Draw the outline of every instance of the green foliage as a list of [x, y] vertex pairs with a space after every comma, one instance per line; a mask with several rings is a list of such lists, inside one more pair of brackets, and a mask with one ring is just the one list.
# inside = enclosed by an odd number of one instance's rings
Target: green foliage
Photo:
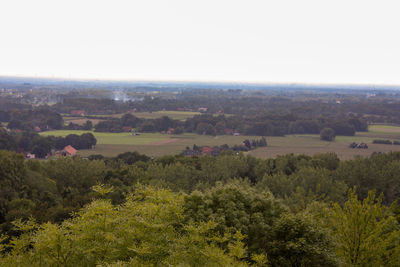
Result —
[[335, 131], [331, 128], [323, 128], [320, 133], [320, 139], [326, 141], [333, 141], [335, 138]]
[[289, 214], [281, 204], [268, 192], [259, 192], [246, 183], [237, 181], [224, 185], [218, 185], [203, 193], [195, 192], [185, 198], [186, 220], [203, 221], [212, 220], [218, 223], [216, 230], [225, 234], [240, 231], [248, 237], [244, 239], [250, 253], [258, 253], [268, 256], [268, 261], [274, 266], [332, 266], [336, 264], [329, 236], [320, 227], [304, 217]]
[[130, 165], [139, 161], [143, 161], [144, 162], [149, 161], [150, 158], [145, 155], [139, 153], [135, 151], [133, 152], [127, 152], [120, 154], [116, 157], [117, 160], [121, 160], [122, 161], [126, 164], [128, 164]]
[[[30, 221], [26, 223], [17, 222], [16, 226], [22, 233], [21, 237], [15, 238], [6, 247], [7, 251], [0, 259], [0, 266], [208, 266], [248, 266], [241, 258], [247, 256], [245, 248], [241, 240], [245, 237], [239, 233], [232, 235], [219, 236], [213, 230], [217, 224], [210, 221], [202, 223], [185, 223], [183, 213], [183, 196], [166, 190], [157, 190], [150, 188], [139, 187], [134, 194], [128, 196], [126, 203], [120, 206], [114, 206], [107, 200], [96, 200], [75, 215], [73, 219], [65, 221], [60, 225], [48, 223], [40, 225]], [[263, 257], [255, 255], [254, 259], [261, 263], [266, 261]], [[221, 244], [226, 244], [227, 249], [222, 249]]]
[[363, 201], [359, 200], [355, 190], [349, 190], [348, 200], [343, 207], [335, 204], [330, 215], [331, 230], [333, 228], [333, 235], [337, 240], [337, 254], [342, 257], [345, 265], [354, 266], [399, 266], [400, 262], [400, 226], [391, 212], [391, 209], [382, 205], [382, 196], [375, 198], [375, 191], [370, 191], [367, 196]]
[[278, 174], [272, 176], [266, 175], [258, 185], [262, 188], [269, 188], [273, 192], [275, 196], [285, 199], [286, 203], [291, 207], [301, 204], [296, 196], [300, 191], [304, 196], [309, 197], [313, 200], [320, 200], [333, 201], [343, 203], [348, 188], [346, 184], [341, 181], [334, 180], [331, 176], [331, 172], [326, 169], [316, 169], [309, 167], [305, 167], [290, 175]]
[[[399, 198], [400, 153], [377, 154], [370, 157], [341, 161], [332, 153], [310, 156], [290, 154], [267, 160], [257, 159], [251, 156], [227, 154], [215, 157], [197, 157], [169, 156], [153, 159], [134, 153], [123, 154], [120, 158], [87, 160], [76, 157], [45, 161], [24, 159], [23, 155], [0, 150], [0, 232], [12, 237], [4, 239], [4, 266], [6, 261], [24, 266], [30, 263], [45, 266], [79, 266], [78, 259], [82, 259], [85, 266], [175, 265], [202, 266], [253, 264], [260, 266], [270, 264], [274, 266], [331, 266], [339, 264], [351, 266], [356, 250], [360, 266], [369, 261], [376, 265], [396, 266], [399, 253], [399, 206], [385, 207]], [[368, 192], [372, 187], [385, 194], [376, 200]], [[352, 191], [346, 203], [346, 190], [353, 185], [359, 186], [358, 194]], [[12, 220], [16, 220], [19, 230], [11, 229]], [[153, 188], [167, 188], [176, 192], [188, 192], [186, 196], [163, 189]], [[369, 201], [358, 201], [357, 195]], [[336, 202], [333, 209], [328, 210], [332, 202]], [[136, 186], [138, 183], [153, 187]], [[371, 246], [378, 246], [373, 252]]]
[[357, 186], [357, 193], [360, 198], [366, 198], [368, 195], [368, 191], [376, 189], [378, 194], [383, 193], [383, 203], [390, 205], [393, 202], [400, 199], [400, 185], [398, 175], [400, 172], [400, 153], [396, 152], [397, 153], [378, 154], [374, 155], [369, 158], [356, 157], [355, 159], [347, 161], [342, 161], [339, 167], [332, 174], [333, 179], [343, 181], [350, 187]]
[[321, 228], [311, 217], [302, 215], [284, 214], [274, 224], [271, 230], [268, 254], [269, 258], [273, 266], [339, 266], [333, 249], [333, 244], [328, 232]]

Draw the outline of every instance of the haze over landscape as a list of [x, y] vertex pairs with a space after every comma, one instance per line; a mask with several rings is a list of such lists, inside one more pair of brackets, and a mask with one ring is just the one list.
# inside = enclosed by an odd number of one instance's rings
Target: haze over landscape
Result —
[[400, 84], [398, 72], [400, 68], [400, 36], [396, 34], [400, 19], [397, 13], [399, 2], [390, 0], [382, 2], [365, 0], [343, 1], [321, 1], [315, 0], [293, 1], [234, 1], [230, 0], [210, 1], [159, 0], [139, 1], [53, 1], [49, 0], [27, 1], [6, 1], [0, 2], [0, 30], [1, 34], [0, 53], [0, 75], [15, 76], [106, 79], [126, 80], [209, 81], [327, 83]]

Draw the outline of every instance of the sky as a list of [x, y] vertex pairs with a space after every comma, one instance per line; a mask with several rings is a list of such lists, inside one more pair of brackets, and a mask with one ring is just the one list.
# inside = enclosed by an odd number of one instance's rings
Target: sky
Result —
[[130, 80], [255, 82], [400, 84], [400, 15], [400, 1], [384, 0], [261, 0], [197, 0], [33, 0], [0, 0], [0, 76], [18, 76]]

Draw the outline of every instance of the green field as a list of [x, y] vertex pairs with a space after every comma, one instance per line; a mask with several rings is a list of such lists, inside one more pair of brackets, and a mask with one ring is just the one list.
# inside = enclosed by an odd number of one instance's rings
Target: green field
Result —
[[168, 154], [175, 154], [179, 153], [186, 148], [186, 146], [192, 147], [194, 143], [201, 146], [212, 146], [226, 144], [230, 145], [241, 144], [246, 138], [255, 139], [260, 137], [248, 136], [239, 136], [227, 135], [214, 137], [214, 136], [199, 135], [188, 133], [180, 135], [171, 135], [156, 133], [143, 133], [138, 136], [133, 136], [129, 133], [101, 133], [89, 131], [61, 130], [51, 131], [41, 133], [42, 135], [47, 136], [51, 135], [56, 136], [65, 136], [69, 134], [78, 134], [78, 135], [89, 132], [93, 133], [97, 140], [97, 144], [94, 150], [82, 150], [78, 152], [83, 156], [87, 156], [93, 154], [102, 154], [106, 156], [115, 156], [122, 152], [131, 151], [137, 151], [152, 156], [158, 156]]
[[[400, 127], [380, 125], [370, 126], [370, 132], [360, 132], [353, 136], [337, 136], [334, 142], [321, 141], [318, 135], [288, 135], [284, 137], [267, 137], [268, 147], [259, 148], [248, 153], [257, 157], [267, 158], [289, 153], [312, 155], [318, 153], [333, 152], [343, 159], [350, 159], [357, 155], [368, 156], [373, 152], [379, 152], [400, 151], [400, 146], [394, 145], [372, 144], [373, 139], [383, 139], [398, 140], [400, 137]], [[224, 135], [215, 137], [188, 133], [180, 135], [169, 135], [157, 133], [144, 133], [138, 136], [133, 136], [129, 133], [102, 133], [92, 132], [95, 136], [97, 140], [97, 144], [94, 150], [83, 150], [79, 151], [79, 155], [86, 156], [93, 154], [102, 154], [106, 156], [115, 156], [122, 152], [135, 151], [146, 154], [150, 156], [157, 156], [169, 154], [178, 154], [188, 146], [191, 147], [195, 144], [202, 146], [211, 146], [227, 144], [231, 146], [240, 144], [246, 139], [257, 139], [261, 137], [253, 136], [240, 136]], [[59, 130], [61, 131], [55, 131], [43, 132], [42, 135], [65, 136], [69, 134], [82, 134], [90, 131]], [[364, 142], [368, 144], [369, 149], [351, 149], [347, 146], [353, 142]]]

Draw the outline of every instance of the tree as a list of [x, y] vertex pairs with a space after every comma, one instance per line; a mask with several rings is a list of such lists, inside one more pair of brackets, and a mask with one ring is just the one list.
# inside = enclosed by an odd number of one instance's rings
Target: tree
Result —
[[16, 151], [17, 149], [17, 145], [15, 139], [9, 134], [6, 131], [1, 128], [0, 129], [0, 150], [11, 150]]
[[92, 122], [89, 120], [87, 120], [83, 126], [83, 129], [86, 130], [92, 130], [93, 126]]
[[33, 153], [39, 158], [45, 158], [46, 156], [51, 150], [54, 146], [54, 143], [48, 138], [46, 138], [38, 135], [33, 139], [32, 144], [32, 153]]
[[214, 127], [211, 124], [202, 122], [198, 124], [196, 129], [196, 133], [201, 134], [211, 135], [215, 133]]
[[84, 149], [90, 149], [94, 146], [96, 145], [97, 141], [93, 134], [91, 133], [85, 133], [80, 136], [80, 147], [77, 148]]
[[326, 141], [333, 141], [335, 138], [335, 131], [331, 128], [323, 128], [320, 133], [320, 139]]
[[[59, 225], [48, 223], [39, 225], [31, 221], [24, 223], [18, 221], [14, 224], [22, 234], [19, 238], [15, 238], [5, 250], [4, 246], [0, 247], [5, 253], [0, 256], [0, 266], [134, 266], [249, 266], [242, 259], [247, 256], [245, 246], [241, 241], [244, 236], [239, 233], [223, 236], [216, 234], [213, 230], [217, 224], [209, 221], [202, 223], [184, 222], [183, 211], [184, 197], [180, 194], [175, 194], [167, 190], [146, 188], [139, 186], [134, 193], [128, 196], [125, 204], [118, 206], [113, 206], [109, 200], [100, 199], [94, 201], [79, 212], [72, 220], [68, 220]], [[112, 190], [98, 186], [95, 190], [103, 196]], [[260, 265], [265, 263], [265, 257], [256, 255], [251, 258], [257, 260]]]
[[286, 209], [268, 192], [260, 192], [244, 182], [237, 181], [225, 185], [221, 184], [203, 193], [195, 192], [185, 198], [185, 215], [188, 220], [203, 221], [213, 220], [218, 223], [216, 230], [223, 234], [240, 231], [247, 236], [244, 241], [248, 248], [250, 253], [261, 253], [268, 256], [268, 260], [272, 266], [331, 266], [335, 265], [332, 248], [328, 235], [324, 230], [303, 216], [289, 215]]
[[374, 191], [370, 191], [367, 197], [362, 201], [358, 199], [355, 189], [351, 189], [348, 194], [348, 200], [342, 207], [337, 204], [334, 205], [330, 219], [331, 227], [333, 230], [333, 235], [337, 240], [337, 254], [342, 257], [346, 265], [355, 266], [398, 266], [400, 262], [400, 228], [398, 223], [392, 214], [390, 208], [381, 205], [382, 199], [382, 195], [376, 198]]
[[133, 152], [127, 152], [119, 154], [116, 158], [117, 160], [121, 160], [122, 161], [126, 164], [131, 165], [139, 161], [147, 162], [151, 159], [147, 156], [139, 153], [135, 151]]

